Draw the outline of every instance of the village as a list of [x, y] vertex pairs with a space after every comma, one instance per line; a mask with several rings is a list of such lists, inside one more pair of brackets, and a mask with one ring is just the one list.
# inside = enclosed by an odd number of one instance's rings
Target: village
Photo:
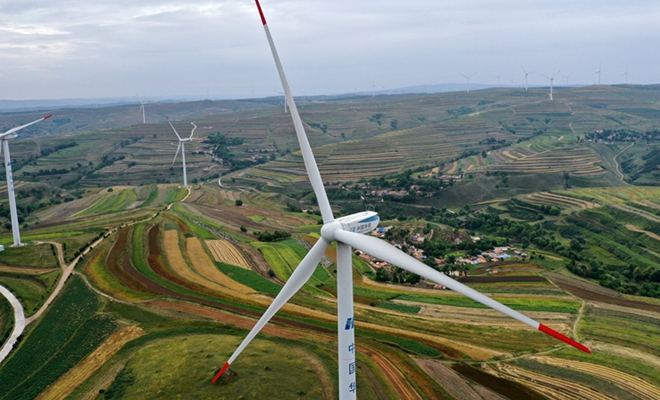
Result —
[[[473, 255], [466, 254], [458, 255], [460, 250], [451, 252], [445, 258], [429, 257], [420, 246], [426, 239], [430, 240], [434, 233], [433, 229], [426, 234], [415, 232], [408, 233], [405, 239], [398, 238], [394, 239], [386, 239], [387, 234], [394, 226], [389, 226], [378, 228], [371, 232], [372, 236], [387, 240], [390, 244], [429, 266], [448, 276], [458, 279], [468, 276], [468, 272], [472, 266], [483, 265], [491, 267], [487, 269], [488, 273], [497, 274], [496, 264], [504, 261], [521, 260], [528, 260], [528, 254], [519, 250], [513, 246], [497, 246], [488, 251]], [[395, 266], [357, 250], [356, 255], [370, 265], [376, 275], [376, 281], [391, 282], [405, 284], [414, 284], [418, 286], [440, 289], [446, 289], [443, 285], [427, 283], [414, 274], [409, 274]], [[464, 234], [453, 239], [452, 245], [457, 246], [466, 240], [474, 243], [481, 241], [481, 237]]]

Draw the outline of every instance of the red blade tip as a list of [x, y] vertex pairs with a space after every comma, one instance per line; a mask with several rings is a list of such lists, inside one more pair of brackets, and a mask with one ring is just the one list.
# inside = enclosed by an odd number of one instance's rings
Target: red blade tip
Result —
[[258, 0], [255, 0], [257, 6], [262, 22], [263, 25], [266, 25], [266, 20], [261, 8], [260, 4]]
[[227, 362], [217, 374], [214, 378], [213, 377], [212, 383], [215, 383], [223, 374], [228, 368], [231, 365]]
[[588, 348], [581, 344], [571, 339], [552, 329], [540, 323], [538, 330], [547, 334], [568, 344], [586, 353], [591, 354], [591, 352]]
[[52, 114], [51, 114], [49, 115], [48, 115], [43, 118], [44, 120], [48, 119], [52, 117]]

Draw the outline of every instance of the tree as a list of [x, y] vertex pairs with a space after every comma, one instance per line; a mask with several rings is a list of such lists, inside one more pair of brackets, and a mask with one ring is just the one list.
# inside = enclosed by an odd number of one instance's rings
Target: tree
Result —
[[247, 232], [247, 228], [243, 226], [240, 227], [241, 232], [243, 232], [243, 233]]
[[243, 201], [239, 199], [235, 201], [235, 205], [238, 206], [242, 206], [243, 202]]

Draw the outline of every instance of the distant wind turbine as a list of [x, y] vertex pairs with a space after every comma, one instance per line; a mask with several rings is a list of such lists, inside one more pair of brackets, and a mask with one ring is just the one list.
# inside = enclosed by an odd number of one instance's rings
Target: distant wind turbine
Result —
[[471, 92], [470, 91], [470, 78], [476, 74], [476, 72], [468, 76], [461, 74], [460, 75], [466, 78], [467, 82], [467, 93]]
[[[590, 353], [589, 349], [577, 342], [465, 285], [442, 273], [435, 270], [403, 252], [388, 243], [368, 234], [379, 224], [378, 214], [374, 211], [365, 211], [335, 219], [325, 188], [301, 119], [290, 92], [286, 78], [267, 24], [258, 0], [256, 0], [262, 22], [283, 88], [290, 100], [291, 115], [303, 160], [312, 188], [316, 196], [323, 221], [319, 239], [301, 261], [277, 296], [249, 333], [212, 380], [214, 384], [229, 368], [240, 354], [267, 323], [305, 284], [312, 276], [326, 251], [332, 243], [336, 243], [337, 259], [337, 285], [338, 375], [338, 396], [340, 400], [356, 400], [358, 367], [356, 366], [355, 321], [353, 291], [353, 281], [352, 248], [357, 248], [375, 257], [432, 281], [499, 311], [533, 328], [565, 342], [585, 352]], [[256, 371], [255, 381], [260, 379]], [[282, 372], [290, 375], [291, 370]]]
[[551, 77], [541, 74], [541, 75], [550, 80], [550, 91], [549, 96], [550, 100], [553, 100], [553, 84], [554, 78], [558, 75], [560, 71], [559, 70], [556, 74]]
[[565, 86], [568, 86], [568, 78], [572, 75], [570, 74], [568, 75], [561, 76], [565, 79]]
[[525, 91], [529, 90], [528, 89], [528, 75], [532, 74], [536, 71], [529, 72], [529, 73], [525, 71], [525, 70], [521, 65], [521, 68], [523, 71], [525, 75]]
[[140, 101], [141, 105], [140, 107], [140, 111], [138, 111], [142, 113], [143, 120], [143, 124], [146, 124], [145, 109], [145, 103], [142, 101]]
[[25, 128], [49, 118], [53, 115], [51, 114], [24, 125], [10, 129], [2, 134], [0, 134], [0, 139], [2, 142], [2, 148], [0, 148], [0, 154], [4, 149], [4, 160], [6, 172], [11, 223], [13, 238], [14, 242], [13, 247], [17, 247], [22, 246], [20, 235], [19, 224], [16, 205], [14, 183], [13, 179], [12, 166], [8, 144], [9, 140], [17, 137], [16, 131], [17, 132]]
[[180, 149], [181, 150], [183, 169], [184, 188], [188, 188], [187, 179], [186, 165], [185, 152], [185, 142], [189, 142], [193, 140], [193, 136], [194, 132], [197, 127], [192, 121], [191, 123], [194, 127], [191, 132], [190, 137], [186, 138], [181, 138], [169, 119], [167, 118], [168, 123], [169, 123], [179, 140], [179, 144], [175, 156], [173, 160], [172, 165], [174, 165]]
[[625, 74], [625, 84], [629, 83], [628, 82], [628, 67], [626, 64], [626, 69], [625, 73], [624, 73], [620, 76], [624, 76]]
[[599, 63], [599, 70], [593, 73], [592, 76], [594, 75], [598, 75], [598, 84], [600, 87], [601, 83], [601, 64], [603, 63]]
[[500, 75], [495, 76], [493, 76], [497, 78], [497, 84], [499, 88], [500, 86], [500, 78], [502, 74], [501, 72]]

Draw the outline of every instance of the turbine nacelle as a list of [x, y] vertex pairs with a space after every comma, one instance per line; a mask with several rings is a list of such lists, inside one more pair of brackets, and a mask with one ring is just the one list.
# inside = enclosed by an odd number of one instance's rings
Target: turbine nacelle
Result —
[[365, 211], [338, 218], [327, 223], [322, 227], [321, 232], [322, 237], [330, 242], [335, 241], [335, 233], [337, 229], [360, 234], [366, 234], [374, 230], [379, 225], [379, 218], [377, 213], [373, 211]]

